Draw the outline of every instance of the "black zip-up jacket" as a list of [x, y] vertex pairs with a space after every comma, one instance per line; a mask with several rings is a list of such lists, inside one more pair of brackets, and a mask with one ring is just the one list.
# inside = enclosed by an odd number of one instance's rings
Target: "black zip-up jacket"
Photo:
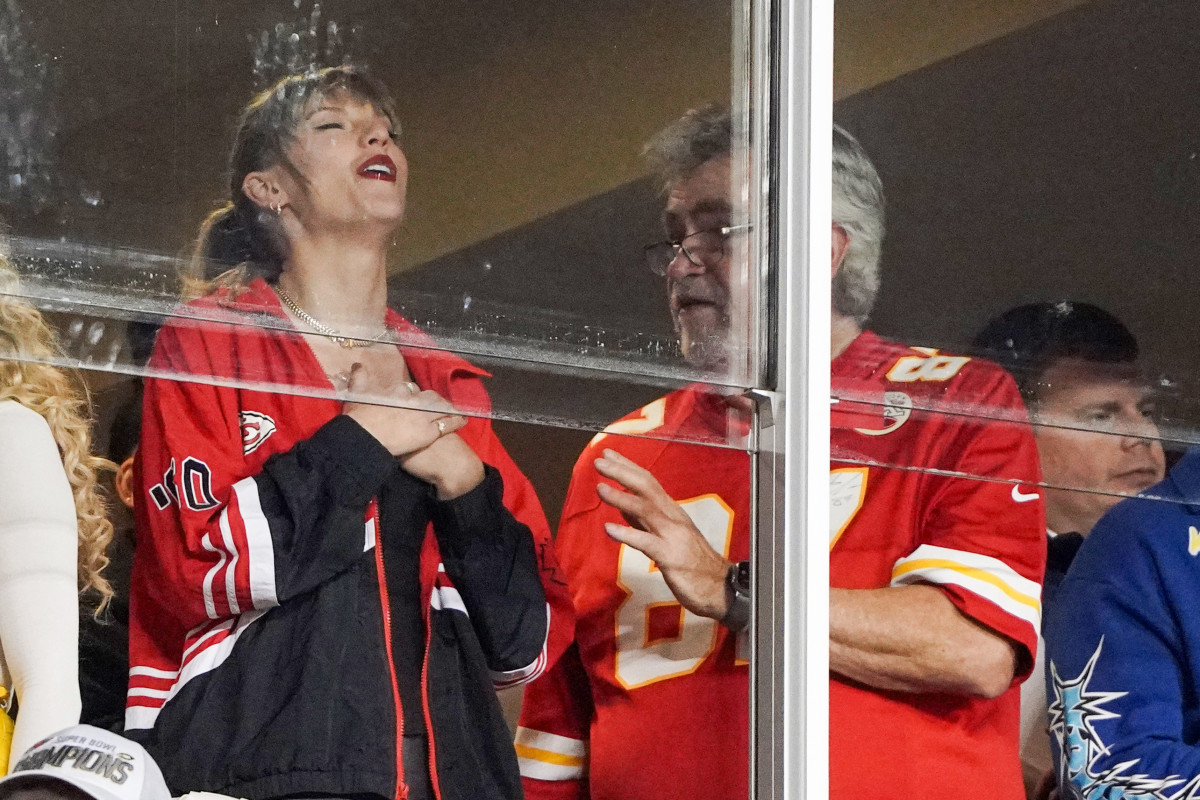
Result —
[[[444, 800], [521, 797], [516, 758], [493, 688], [532, 680], [546, 665], [551, 612], [571, 635], [543, 530], [532, 535], [526, 524], [546, 525], [526, 480], [503, 451], [485, 419], [474, 419], [459, 433], [490, 466], [482, 483], [464, 496], [440, 503], [429, 486], [403, 472], [390, 454], [331, 400], [193, 383], [148, 380], [139, 478], [143, 487], [130, 612], [131, 676], [125, 730], [158, 760], [174, 793], [207, 790], [255, 799], [295, 794], [401, 796], [401, 686], [394, 669], [411, 637], [396, 641], [397, 632], [414, 628], [390, 619], [393, 610], [413, 607], [412, 597], [391, 597], [410, 562], [395, 563], [401, 539], [420, 540], [419, 599], [426, 636], [420, 691], [425, 724], [435, 793]], [[152, 363], [176, 370], [201, 347], [211, 375], [221, 375], [222, 353], [276, 369], [307, 370], [311, 352], [293, 334], [220, 328], [165, 328]], [[461, 404], [480, 384], [453, 355], [405, 352], [415, 380]]]

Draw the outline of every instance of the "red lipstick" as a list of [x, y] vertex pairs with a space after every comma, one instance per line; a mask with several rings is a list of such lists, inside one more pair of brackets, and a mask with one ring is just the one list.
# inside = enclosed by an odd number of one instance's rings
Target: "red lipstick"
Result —
[[383, 154], [379, 154], [364, 161], [357, 170], [357, 174], [361, 177], [392, 182], [397, 181], [397, 168], [395, 162], [389, 157]]

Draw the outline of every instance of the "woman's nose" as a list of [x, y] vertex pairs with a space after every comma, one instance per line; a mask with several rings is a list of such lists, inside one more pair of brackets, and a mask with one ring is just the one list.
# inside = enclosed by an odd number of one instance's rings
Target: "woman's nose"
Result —
[[391, 130], [386, 122], [380, 122], [372, 125], [368, 130], [367, 138], [368, 145], [375, 146], [384, 146], [391, 141]]

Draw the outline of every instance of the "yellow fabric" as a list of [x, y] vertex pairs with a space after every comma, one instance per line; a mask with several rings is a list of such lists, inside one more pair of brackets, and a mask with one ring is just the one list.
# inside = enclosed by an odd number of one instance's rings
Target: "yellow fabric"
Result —
[[9, 691], [5, 688], [0, 686], [0, 777], [7, 775], [10, 751], [15, 725], [13, 720], [8, 711], [10, 704]]

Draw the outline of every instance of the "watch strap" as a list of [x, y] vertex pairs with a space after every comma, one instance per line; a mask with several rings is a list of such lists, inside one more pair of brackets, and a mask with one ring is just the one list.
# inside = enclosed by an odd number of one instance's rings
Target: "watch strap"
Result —
[[730, 630], [737, 632], [746, 627], [750, 620], [751, 604], [750, 565], [749, 561], [742, 561], [730, 565], [726, 578], [726, 595], [729, 602], [728, 609], [725, 615], [721, 620], [721, 624]]

